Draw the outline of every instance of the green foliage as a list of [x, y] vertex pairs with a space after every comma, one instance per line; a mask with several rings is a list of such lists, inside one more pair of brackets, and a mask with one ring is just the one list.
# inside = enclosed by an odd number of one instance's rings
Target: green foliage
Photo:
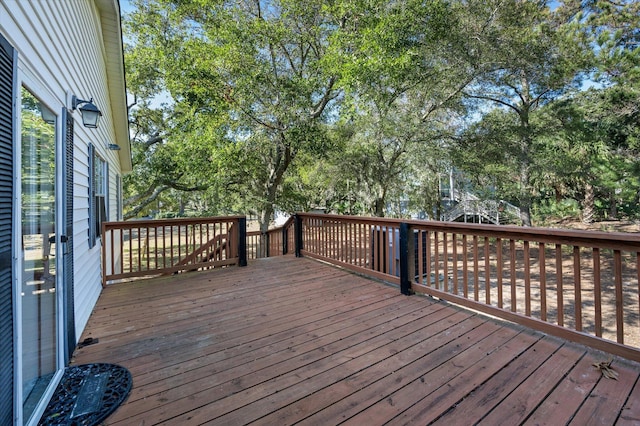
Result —
[[[598, 217], [638, 216], [640, 129], [638, 2], [601, 0], [553, 2], [508, 0], [426, 1], [338, 0], [324, 3], [312, 0], [240, 1], [203, 0], [135, 0], [136, 11], [124, 18], [128, 88], [138, 101], [131, 109], [135, 171], [124, 180], [130, 215], [161, 211], [181, 215], [241, 213], [258, 215], [265, 230], [275, 209], [290, 212], [321, 207], [333, 212], [366, 215], [406, 215], [421, 212], [437, 217], [441, 207], [440, 180], [453, 168], [464, 173], [469, 189], [482, 196], [505, 200], [522, 207], [524, 224], [530, 223], [529, 212], [542, 221], [546, 215], [562, 216], [593, 209]], [[580, 86], [588, 80], [592, 89]]]

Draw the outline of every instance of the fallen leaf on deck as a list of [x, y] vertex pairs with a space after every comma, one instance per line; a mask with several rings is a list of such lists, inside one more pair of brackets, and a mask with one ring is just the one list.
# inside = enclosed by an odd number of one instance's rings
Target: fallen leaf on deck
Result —
[[605, 377], [611, 379], [617, 380], [618, 376], [618, 372], [616, 371], [611, 367], [612, 359], [607, 360], [609, 361], [603, 361], [598, 363], [594, 363], [593, 366], [597, 368], [602, 374]]

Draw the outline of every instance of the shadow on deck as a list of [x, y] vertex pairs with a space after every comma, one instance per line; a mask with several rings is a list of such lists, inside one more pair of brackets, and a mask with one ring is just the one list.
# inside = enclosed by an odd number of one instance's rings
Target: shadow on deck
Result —
[[612, 366], [619, 374], [618, 380], [605, 379], [592, 364], [609, 359], [607, 354], [425, 297], [400, 295], [398, 289], [311, 259], [283, 256], [252, 261], [247, 268], [234, 267], [111, 285], [104, 290], [81, 339], [98, 338], [99, 343], [75, 350], [73, 364], [104, 362], [122, 364], [133, 373], [133, 390], [126, 403], [107, 420], [108, 425], [199, 424], [248, 424], [281, 425], [295, 423], [325, 425], [344, 423], [356, 425], [401, 424], [570, 424], [638, 424], [640, 420], [640, 364], [614, 356]]

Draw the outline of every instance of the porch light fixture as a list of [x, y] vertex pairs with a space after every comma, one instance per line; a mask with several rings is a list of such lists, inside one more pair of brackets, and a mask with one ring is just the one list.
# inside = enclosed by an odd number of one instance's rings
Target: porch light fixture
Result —
[[54, 113], [46, 107], [42, 105], [40, 105], [40, 110], [41, 116], [44, 122], [48, 124], [54, 124], [56, 120], [56, 117]]
[[93, 97], [88, 101], [79, 99], [74, 95], [72, 98], [72, 109], [74, 110], [79, 109], [82, 115], [83, 125], [88, 128], [97, 128], [99, 119], [102, 114], [100, 110], [93, 104]]

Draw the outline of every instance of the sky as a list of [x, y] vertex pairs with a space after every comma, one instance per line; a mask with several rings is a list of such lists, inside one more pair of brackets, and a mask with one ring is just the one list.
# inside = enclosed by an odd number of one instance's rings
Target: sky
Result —
[[134, 9], [129, 0], [120, 0], [120, 3], [121, 13], [129, 13], [133, 11]]

